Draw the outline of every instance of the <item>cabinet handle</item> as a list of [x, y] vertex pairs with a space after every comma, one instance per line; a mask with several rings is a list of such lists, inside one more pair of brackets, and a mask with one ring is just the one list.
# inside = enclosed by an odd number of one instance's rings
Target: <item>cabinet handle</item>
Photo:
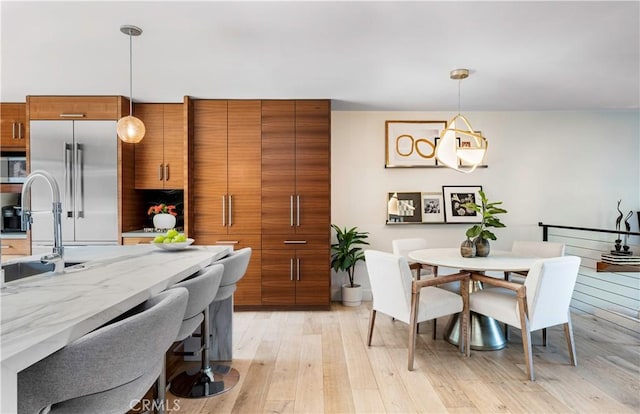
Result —
[[12, 245], [2, 245], [1, 248], [4, 249], [9, 249], [13, 247]]
[[164, 171], [164, 179], [165, 181], [169, 181], [169, 164], [165, 164]]
[[225, 195], [223, 195], [222, 198], [222, 225], [223, 227], [226, 226], [226, 204]]
[[160, 164], [158, 172], [158, 177], [159, 181], [162, 181], [163, 179], [163, 166], [164, 165]]
[[296, 195], [297, 203], [296, 213], [297, 217], [297, 225], [299, 228], [300, 224], [300, 196], [298, 195]]
[[85, 116], [85, 114], [79, 113], [63, 113], [59, 115], [62, 118], [84, 118]]
[[17, 139], [16, 134], [16, 122], [13, 122], [12, 125], [12, 139]]
[[24, 138], [23, 136], [22, 127], [22, 123], [18, 123], [18, 139], [22, 139]]
[[237, 240], [219, 240], [215, 242], [215, 244], [228, 245], [230, 244], [233, 245], [239, 244], [239, 241]]
[[297, 281], [300, 281], [300, 258], [297, 258]]
[[305, 240], [286, 240], [285, 239], [284, 244], [305, 244], [308, 242]]
[[292, 257], [290, 260], [290, 280], [293, 281], [293, 274], [294, 260]]
[[228, 226], [231, 227], [232, 225], [232, 195], [229, 195], [228, 204]]
[[290, 198], [290, 227], [293, 227], [294, 225], [294, 221], [293, 204], [293, 195], [291, 195]]

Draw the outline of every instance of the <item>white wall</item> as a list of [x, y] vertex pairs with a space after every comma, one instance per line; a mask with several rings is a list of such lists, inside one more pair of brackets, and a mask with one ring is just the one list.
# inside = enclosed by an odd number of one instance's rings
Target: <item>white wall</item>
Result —
[[[362, 231], [370, 232], [370, 248], [390, 251], [392, 238], [423, 237], [434, 247], [457, 247], [464, 239], [468, 224], [386, 225], [386, 193], [394, 191], [441, 191], [442, 185], [482, 185], [490, 201], [503, 201], [508, 213], [500, 218], [508, 227], [494, 230], [499, 240], [491, 242], [492, 248], [509, 250], [512, 242], [517, 239], [541, 240], [542, 233], [538, 223], [615, 229], [616, 201], [621, 198], [623, 211], [640, 210], [640, 117], [638, 111], [584, 112], [465, 112], [474, 129], [481, 130], [490, 143], [485, 161], [489, 167], [470, 174], [464, 174], [445, 168], [385, 169], [385, 120], [449, 120], [452, 113], [417, 112], [333, 111], [332, 118], [332, 222], [341, 226], [356, 226]], [[356, 271], [356, 280], [365, 286], [365, 295], [369, 286], [365, 268], [360, 264]], [[339, 287], [345, 277], [333, 274], [332, 298], [339, 299]], [[633, 231], [638, 231], [637, 215], [631, 221]]]

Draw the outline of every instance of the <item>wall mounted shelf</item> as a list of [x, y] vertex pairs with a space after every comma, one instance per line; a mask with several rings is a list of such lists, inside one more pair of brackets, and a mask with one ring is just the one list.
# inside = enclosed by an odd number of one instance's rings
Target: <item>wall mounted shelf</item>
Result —
[[612, 264], [601, 262], [596, 262], [596, 268], [597, 272], [640, 272], [640, 265], [624, 265]]

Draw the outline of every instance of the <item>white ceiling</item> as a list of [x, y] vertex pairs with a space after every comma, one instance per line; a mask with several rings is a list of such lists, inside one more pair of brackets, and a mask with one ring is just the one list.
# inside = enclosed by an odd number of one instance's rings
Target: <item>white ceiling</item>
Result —
[[472, 76], [461, 84], [462, 110], [540, 110], [639, 109], [640, 97], [640, 1], [613, 2], [460, 2], [456, 1], [394, 2], [182, 2], [176, 1], [50, 2], [0, 1], [1, 24], [1, 74], [0, 97], [3, 102], [24, 101], [26, 95], [129, 95], [129, 38], [118, 30], [123, 23], [139, 26], [145, 33], [133, 39], [133, 98], [140, 102], [181, 102], [185, 94], [198, 98], [331, 98], [334, 110], [456, 110], [458, 83], [449, 79], [449, 70], [461, 67], [472, 69]]

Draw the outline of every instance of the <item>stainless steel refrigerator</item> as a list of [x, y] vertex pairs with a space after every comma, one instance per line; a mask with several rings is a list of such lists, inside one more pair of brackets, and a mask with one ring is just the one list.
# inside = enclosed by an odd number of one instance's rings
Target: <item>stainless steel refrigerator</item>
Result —
[[[31, 171], [44, 170], [52, 174], [58, 183], [62, 205], [62, 234], [64, 245], [118, 244], [117, 165], [117, 137], [115, 121], [55, 120], [57, 121], [30, 121], [30, 153]], [[47, 251], [53, 243], [53, 223], [51, 211], [51, 192], [46, 182], [42, 180], [35, 180], [31, 190], [31, 200], [33, 213], [32, 242], [33, 255]]]

